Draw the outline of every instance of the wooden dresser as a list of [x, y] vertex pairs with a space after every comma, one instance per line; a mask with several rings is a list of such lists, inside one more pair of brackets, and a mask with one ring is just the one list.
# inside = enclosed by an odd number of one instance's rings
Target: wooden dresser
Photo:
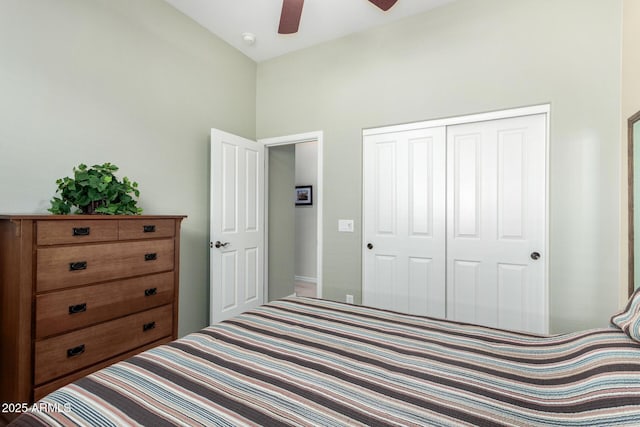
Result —
[[0, 215], [0, 318], [1, 322], [0, 357], [0, 402], [29, 403], [70, 382], [98, 369], [157, 345], [177, 338], [180, 223], [185, 216]]

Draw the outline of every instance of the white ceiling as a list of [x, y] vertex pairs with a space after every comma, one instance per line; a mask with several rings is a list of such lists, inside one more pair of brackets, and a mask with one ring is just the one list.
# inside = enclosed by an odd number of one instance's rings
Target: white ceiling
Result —
[[[290, 52], [301, 49], [412, 15], [418, 14], [456, 0], [399, 0], [389, 11], [384, 12], [366, 0], [307, 0], [304, 5], [298, 33], [290, 35], [281, 35], [277, 33], [282, 4], [282, 0], [165, 0], [183, 13], [257, 62], [263, 61]], [[246, 45], [241, 35], [246, 32], [255, 33], [256, 40], [254, 45]]]

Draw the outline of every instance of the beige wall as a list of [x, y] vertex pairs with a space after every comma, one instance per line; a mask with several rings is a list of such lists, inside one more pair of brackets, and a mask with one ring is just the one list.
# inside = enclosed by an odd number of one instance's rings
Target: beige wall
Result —
[[[551, 325], [556, 332], [604, 324], [620, 302], [625, 280], [625, 217], [621, 120], [639, 108], [638, 63], [632, 47], [637, 45], [638, 1], [624, 0], [625, 43], [621, 45], [620, 21], [623, 0], [463, 0], [428, 13], [259, 64], [254, 63], [160, 0], [91, 0], [5, 0], [0, 3], [0, 194], [1, 212], [44, 213], [55, 190], [55, 179], [70, 174], [74, 164], [112, 162], [121, 166], [121, 173], [140, 182], [144, 212], [187, 214], [182, 236], [180, 327], [181, 335], [207, 324], [208, 268], [209, 129], [214, 126], [249, 138], [287, 135], [324, 129], [324, 289], [326, 297], [343, 300], [346, 293], [360, 295], [361, 265], [361, 132], [362, 128], [550, 102], [552, 106], [550, 153], [550, 259]], [[337, 233], [338, 218], [355, 218], [357, 233]]]
[[210, 128], [214, 127], [255, 139], [255, 100], [256, 64], [162, 1], [154, 0], [3, 0], [0, 4], [0, 184], [0, 212], [45, 213], [56, 188], [55, 179], [72, 174], [72, 167], [82, 162], [89, 164], [112, 162], [121, 167], [120, 174], [140, 182], [140, 205], [147, 214], [185, 214], [190, 217], [183, 223], [181, 260], [180, 335], [208, 325], [209, 145]]
[[622, 141], [623, 146], [621, 160], [621, 219], [620, 223], [621, 227], [620, 272], [621, 281], [620, 292], [620, 306], [624, 304], [628, 296], [627, 290], [628, 278], [628, 241], [626, 237], [628, 233], [628, 196], [627, 177], [628, 171], [627, 164], [628, 158], [626, 149], [628, 140], [627, 119], [640, 110], [640, 53], [640, 25], [640, 2], [636, 0], [623, 0], [623, 20], [622, 67], [621, 125]]
[[[347, 293], [361, 296], [361, 130], [365, 128], [551, 102], [549, 162], [550, 189], [549, 198], [549, 270], [551, 329], [556, 332], [605, 325], [619, 303], [620, 195], [615, 189], [620, 188], [620, 63], [621, 41], [620, 21], [622, 1], [580, 0], [462, 0], [434, 11], [258, 64], [257, 88], [257, 134], [260, 138], [300, 133], [312, 130], [324, 130], [324, 297], [343, 301]], [[357, 233], [337, 233], [338, 218], [355, 218]]]
[[640, 24], [640, 3], [636, 0], [623, 0], [623, 33], [622, 56], [622, 114], [624, 128], [626, 132], [626, 119], [640, 110]]

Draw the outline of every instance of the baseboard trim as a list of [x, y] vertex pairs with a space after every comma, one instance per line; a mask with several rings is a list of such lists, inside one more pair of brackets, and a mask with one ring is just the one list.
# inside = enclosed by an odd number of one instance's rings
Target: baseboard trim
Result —
[[294, 277], [295, 281], [297, 281], [311, 283], [317, 284], [317, 278], [315, 277], [300, 276], [296, 276]]

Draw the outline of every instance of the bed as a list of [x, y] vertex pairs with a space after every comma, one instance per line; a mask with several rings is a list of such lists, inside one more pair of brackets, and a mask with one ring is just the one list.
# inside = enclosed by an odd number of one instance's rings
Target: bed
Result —
[[233, 426], [252, 425], [338, 426], [435, 425], [533, 425], [586, 426], [640, 425], [640, 345], [633, 337], [640, 297], [631, 300], [625, 310], [612, 318], [612, 327], [546, 337], [542, 337], [322, 300], [294, 297], [276, 301], [111, 366], [51, 393], [14, 421], [15, 426], [59, 425], [146, 426], [181, 425]]

